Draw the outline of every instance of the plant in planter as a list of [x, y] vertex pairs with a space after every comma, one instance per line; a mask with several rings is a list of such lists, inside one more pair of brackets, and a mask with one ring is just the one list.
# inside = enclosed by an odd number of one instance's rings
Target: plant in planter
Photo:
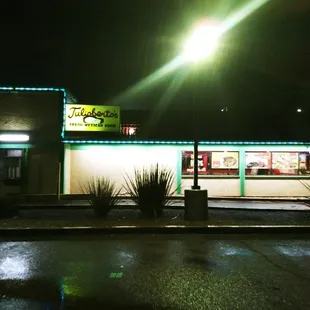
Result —
[[121, 189], [117, 190], [115, 183], [104, 177], [100, 177], [98, 178], [93, 178], [89, 180], [86, 184], [81, 186], [81, 191], [85, 194], [91, 195], [89, 201], [96, 215], [100, 217], [105, 217], [110, 212], [112, 208], [116, 206], [120, 199], [120, 193]]
[[158, 164], [154, 165], [156, 166], [152, 166], [148, 169], [144, 168], [140, 170], [135, 169], [133, 178], [129, 177], [127, 173], [125, 180], [125, 188], [126, 192], [130, 195], [133, 200], [142, 213], [148, 217], [155, 218], [161, 217], [164, 207], [171, 202], [168, 197], [174, 194], [176, 190], [173, 190], [174, 180], [174, 176], [171, 170], [164, 168], [159, 168]]

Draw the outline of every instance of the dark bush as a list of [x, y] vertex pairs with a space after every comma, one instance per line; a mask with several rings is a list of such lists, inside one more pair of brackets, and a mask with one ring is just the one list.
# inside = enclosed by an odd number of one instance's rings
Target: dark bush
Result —
[[148, 169], [144, 168], [140, 170], [135, 169], [134, 176], [135, 177], [131, 178], [127, 175], [125, 178], [125, 187], [127, 194], [129, 194], [137, 206], [141, 211], [144, 214], [148, 217], [157, 218], [161, 216], [163, 212], [164, 207], [170, 202], [169, 197], [174, 194], [176, 190], [173, 190], [174, 176], [171, 170], [164, 168], [159, 168], [158, 164], [154, 165], [156, 166], [152, 166]]
[[98, 178], [93, 178], [89, 180], [86, 184], [81, 186], [82, 192], [91, 196], [89, 201], [96, 215], [100, 217], [105, 217], [110, 212], [112, 208], [116, 206], [120, 199], [119, 197], [120, 191], [116, 189], [116, 185], [108, 179], [104, 177]]
[[18, 197], [6, 195], [7, 196], [1, 196], [0, 199], [0, 218], [9, 218], [16, 217], [18, 214], [18, 205], [19, 199]]

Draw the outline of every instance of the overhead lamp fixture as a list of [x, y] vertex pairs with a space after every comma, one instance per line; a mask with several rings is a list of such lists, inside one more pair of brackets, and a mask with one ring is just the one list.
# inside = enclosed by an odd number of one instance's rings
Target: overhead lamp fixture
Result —
[[190, 36], [184, 43], [182, 56], [186, 62], [198, 62], [210, 57], [214, 54], [216, 49], [218, 45], [219, 38], [222, 34], [221, 29], [217, 23], [208, 20], [204, 20], [195, 26]]
[[23, 134], [0, 134], [0, 141], [3, 142], [25, 142], [29, 141], [29, 135]]

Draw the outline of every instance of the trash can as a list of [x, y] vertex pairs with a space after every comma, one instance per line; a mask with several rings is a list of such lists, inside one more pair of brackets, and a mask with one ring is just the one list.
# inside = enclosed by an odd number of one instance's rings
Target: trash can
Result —
[[208, 191], [206, 190], [198, 190], [193, 189], [189, 190], [185, 190], [185, 208], [184, 219], [187, 220], [194, 221], [198, 221], [207, 220], [208, 218]]

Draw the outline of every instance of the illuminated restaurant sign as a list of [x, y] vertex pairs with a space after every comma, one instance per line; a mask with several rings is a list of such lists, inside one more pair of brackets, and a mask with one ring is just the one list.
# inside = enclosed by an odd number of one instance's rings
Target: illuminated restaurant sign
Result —
[[66, 104], [65, 129], [67, 131], [92, 131], [115, 132], [120, 132], [120, 106], [105, 106], [95, 105], [73, 104]]

